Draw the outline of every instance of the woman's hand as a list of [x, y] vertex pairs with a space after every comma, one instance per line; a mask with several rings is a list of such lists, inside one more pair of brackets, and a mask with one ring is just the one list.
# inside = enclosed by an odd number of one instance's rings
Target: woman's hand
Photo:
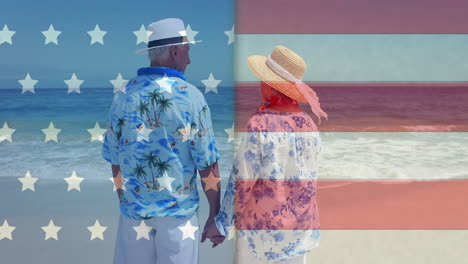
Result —
[[225, 237], [226, 236], [221, 235], [217, 227], [213, 217], [211, 217], [207, 219], [204, 230], [202, 234], [202, 238], [201, 240], [202, 244], [206, 239], [208, 237], [213, 244], [212, 247], [213, 248], [220, 244], [224, 241]]

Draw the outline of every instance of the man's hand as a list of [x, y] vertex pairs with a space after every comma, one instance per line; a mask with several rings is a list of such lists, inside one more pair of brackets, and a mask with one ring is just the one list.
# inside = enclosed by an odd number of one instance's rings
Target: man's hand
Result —
[[221, 189], [220, 184], [220, 179], [219, 175], [218, 162], [214, 162], [211, 166], [199, 171], [203, 188], [208, 200], [210, 207], [208, 220], [207, 221], [203, 232], [201, 242], [203, 243], [208, 237], [213, 244], [213, 248], [222, 243], [225, 237], [221, 235], [215, 223], [214, 218], [219, 212], [220, 204], [220, 193]]
[[122, 185], [123, 187], [122, 175], [120, 167], [120, 165], [113, 164], [111, 165], [113, 180], [117, 193], [119, 201], [122, 202], [122, 198], [121, 200], [123, 194]]
[[206, 222], [204, 230], [202, 234], [202, 238], [201, 240], [202, 244], [206, 239], [208, 237], [213, 244], [212, 247], [213, 248], [220, 244], [224, 241], [225, 237], [226, 236], [222, 236], [217, 227], [215, 223], [214, 218], [210, 217], [212, 218], [208, 218], [207, 222]]
[[123, 191], [120, 187], [118, 190], [117, 188], [117, 192], [116, 190], [118, 197], [119, 201], [121, 204], [122, 200]]

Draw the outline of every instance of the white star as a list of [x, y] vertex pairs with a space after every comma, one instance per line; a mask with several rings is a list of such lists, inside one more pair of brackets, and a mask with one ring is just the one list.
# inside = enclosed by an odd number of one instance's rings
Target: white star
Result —
[[0, 129], [0, 142], [6, 140], [10, 142], [12, 142], [12, 135], [16, 129], [13, 129], [9, 128], [7, 122], [4, 122], [3, 128]]
[[235, 133], [234, 122], [232, 126], [233, 127], [226, 129], [224, 129], [225, 131], [228, 135], [228, 143], [234, 140], [235, 140]]
[[151, 31], [147, 31], [144, 25], [142, 24], [139, 30], [135, 31], [133, 31], [137, 38], [136, 44], [143, 43], [147, 44], [148, 42], [149, 37], [152, 33]]
[[164, 75], [162, 79], [157, 80], [156, 82], [160, 87], [163, 90], [161, 91], [165, 91], [169, 93], [172, 93], [172, 85], [175, 81], [168, 78], [167, 75]]
[[26, 190], [27, 189], [31, 189], [29, 190], [35, 191], [34, 183], [39, 179], [31, 176], [29, 170], [28, 170], [25, 176], [17, 179], [22, 183], [22, 191]]
[[34, 87], [35, 85], [38, 81], [31, 78], [29, 73], [28, 72], [24, 80], [18, 80], [18, 81], [22, 86], [22, 94], [29, 91], [29, 92], [34, 93], [35, 93]]
[[67, 178], [64, 178], [64, 179], [68, 184], [68, 192], [74, 189], [80, 191], [80, 183], [85, 179], [77, 176], [75, 172], [76, 171], [73, 171], [71, 176]]
[[[128, 181], [125, 177], [121, 176], [122, 178], [123, 184], [122, 182], [122, 187], [121, 189], [125, 191], [126, 191], [125, 183]], [[114, 178], [113, 177], [109, 177], [111, 178], [107, 178], [113, 183], [113, 190], [115, 193], [116, 189], [116, 186], [114, 182]]]
[[142, 220], [139, 226], [136, 226], [132, 228], [137, 232], [137, 236], [136, 240], [138, 240], [141, 238], [145, 238], [145, 239], [149, 240], [149, 233], [152, 229], [152, 227], [146, 225], [144, 221], [145, 220]]
[[161, 186], [162, 186], [168, 190], [168, 191], [172, 192], [172, 182], [176, 179], [172, 177], [168, 177], [168, 174], [165, 172], [164, 171], [163, 177], [158, 178], [158, 182], [160, 182]]
[[205, 86], [205, 94], [209, 92], [209, 91], [213, 91], [213, 92], [217, 93], [217, 87], [221, 80], [218, 80], [214, 79], [213, 75], [214, 74], [210, 73], [209, 78], [206, 80], [202, 80], [202, 82]]
[[198, 227], [194, 226], [191, 225], [190, 221], [187, 221], [186, 225], [182, 227], [178, 227], [182, 232], [183, 233], [182, 240], [185, 240], [186, 238], [190, 238], [193, 240], [195, 240], [195, 233], [198, 229]]
[[93, 45], [95, 43], [99, 43], [103, 45], [104, 45], [103, 37], [107, 34], [107, 31], [102, 31], [99, 26], [97, 23], [93, 31], [89, 31], [87, 32], [91, 37], [91, 43], [89, 44]]
[[227, 45], [229, 45], [235, 41], [235, 26], [233, 25], [231, 30], [225, 31], [223, 32], [228, 36], [228, 40]]
[[124, 93], [126, 93], [125, 88], [126, 83], [127, 85], [128, 80], [123, 79], [122, 75], [119, 73], [116, 79], [112, 80], [109, 80], [114, 87], [114, 89], [113, 93], [119, 92], [120, 91]]
[[88, 131], [91, 135], [91, 142], [95, 141], [96, 140], [103, 142], [104, 141], [104, 137], [103, 136], [104, 132], [106, 132], [106, 129], [100, 128], [99, 124], [100, 123], [96, 122], [95, 127], [91, 129], [87, 129]]
[[42, 33], [45, 37], [45, 45], [47, 45], [49, 43], [54, 43], [57, 45], [58, 45], [58, 41], [57, 39], [58, 37], [61, 33], [61, 31], [56, 31], [53, 26], [52, 24], [48, 27], [50, 28], [46, 31], [42, 31]]
[[5, 219], [2, 226], [0, 226], [0, 240], [2, 240], [5, 238], [12, 240], [12, 232], [17, 228], [13, 226], [9, 226], [9, 225], [6, 219]]
[[102, 240], [104, 240], [103, 236], [103, 232], [108, 228], [104, 226], [101, 226], [98, 220], [97, 219], [94, 225], [95, 226], [88, 226], [87, 229], [91, 232], [91, 236], [90, 240], [92, 240], [96, 238], [98, 238]]
[[50, 140], [54, 140], [52, 141], [58, 142], [58, 133], [60, 133], [61, 129], [55, 128], [52, 122], [53, 121], [51, 121], [48, 128], [42, 129], [41, 129], [44, 134], [46, 135], [45, 142], [47, 142]]
[[191, 131], [191, 125], [187, 123], [188, 124], [184, 125], [186, 126], [177, 130], [182, 134], [182, 138], [183, 142], [187, 141], [190, 137]]
[[80, 87], [83, 82], [84, 82], [83, 80], [79, 80], [75, 74], [74, 72], [69, 80], [64, 80], [68, 87], [68, 93], [75, 91], [75, 92], [80, 93]]
[[56, 240], [58, 240], [58, 236], [57, 234], [61, 229], [63, 227], [55, 226], [54, 224], [52, 219], [51, 219], [48, 226], [45, 226], [41, 227], [46, 234], [45, 235], [45, 240], [50, 239], [48, 238], [53, 238]]
[[154, 129], [149, 129], [145, 127], [144, 123], [141, 124], [142, 128], [139, 128], [135, 129], [137, 132], [137, 142], [138, 142], [142, 140], [149, 141], [149, 135], [153, 130]]
[[[199, 32], [200, 31], [196, 31], [192, 30], [191, 26], [188, 24], [186, 28], [185, 35], [187, 36], [187, 40], [193, 44], [195, 44], [195, 37]], [[182, 31], [178, 33], [182, 36], [184, 36], [184, 32]]]
[[15, 31], [11, 31], [9, 30], [7, 25], [5, 24], [3, 28], [4, 29], [0, 31], [0, 45], [6, 42], [6, 43], [10, 43], [8, 44], [13, 45], [12, 40], [12, 36], [17, 32]]

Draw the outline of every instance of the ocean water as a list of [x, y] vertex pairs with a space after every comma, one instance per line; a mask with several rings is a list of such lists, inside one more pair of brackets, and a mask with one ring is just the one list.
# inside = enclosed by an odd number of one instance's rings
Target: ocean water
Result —
[[423, 180], [468, 179], [467, 163], [468, 159], [468, 132], [322, 132], [323, 141], [322, 152], [319, 158], [319, 179], [326, 179], [398, 180]]
[[[6, 121], [10, 128], [16, 129], [12, 136], [13, 142], [4, 141], [0, 143], [0, 178], [23, 177], [28, 169], [32, 176], [42, 179], [58, 179], [70, 176], [74, 170], [78, 177], [82, 177], [86, 180], [108, 181], [107, 177], [111, 177], [109, 165], [101, 156], [102, 142], [98, 141], [91, 142], [91, 134], [86, 130], [93, 128], [98, 121], [100, 128], [106, 128], [106, 116], [113, 98], [113, 89], [91, 89], [81, 89], [81, 94], [73, 93], [67, 94], [67, 89], [37, 89], [35, 94], [28, 93], [22, 94], [20, 89], [0, 89], [0, 129]], [[210, 92], [204, 95], [211, 109], [214, 130], [221, 156], [220, 165], [224, 175], [228, 174], [228, 169], [232, 164], [232, 144], [228, 143], [228, 136], [223, 129], [232, 127], [233, 119], [233, 87], [218, 87], [218, 94]], [[52, 120], [54, 127], [62, 130], [58, 135], [58, 143], [51, 141], [45, 142], [45, 135], [41, 129], [47, 128]]]
[[[367, 86], [363, 87], [346, 85], [331, 87], [311, 84], [319, 97], [321, 106], [328, 115], [328, 122], [324, 118], [319, 128], [322, 140], [322, 151], [319, 156], [319, 165], [318, 178], [324, 180], [419, 180], [468, 179], [468, 114], [468, 87], [430, 86], [421, 84], [404, 86], [390, 83], [386, 86]], [[236, 103], [236, 118], [239, 125], [245, 123], [250, 116], [251, 110], [257, 107], [260, 95], [259, 88], [250, 84], [240, 85]], [[301, 104], [302, 108], [308, 112], [319, 123], [306, 104]]]
[[[32, 176], [42, 179], [62, 179], [70, 176], [74, 170], [78, 176], [90, 181], [107, 181], [110, 176], [109, 164], [100, 157], [102, 145], [100, 141], [91, 142], [87, 129], [93, 128], [97, 121], [101, 128], [105, 128], [106, 115], [113, 96], [113, 89], [81, 89], [81, 94], [73, 93], [67, 94], [66, 89], [37, 89], [35, 94], [28, 93], [22, 94], [20, 89], [0, 89], [0, 128], [6, 121], [9, 127], [15, 129], [12, 143], [6, 141], [0, 142], [0, 178], [13, 178], [24, 177], [28, 169]], [[467, 164], [468, 132], [421, 132], [321, 132], [322, 142], [322, 151], [319, 157], [319, 179], [468, 179]], [[236, 140], [230, 143], [225, 129], [231, 128], [234, 121], [234, 87], [220, 87], [217, 94], [211, 92], [204, 95], [211, 109], [214, 130], [221, 156], [220, 164], [221, 176], [225, 180], [229, 175], [235, 150], [243, 133], [237, 133]], [[51, 120], [56, 128], [63, 129], [58, 135], [58, 143], [52, 141], [44, 142], [45, 136], [40, 129], [48, 127]], [[252, 106], [244, 111], [254, 113], [259, 100], [258, 91], [247, 93]], [[342, 105], [345, 113], [345, 103], [334, 103], [329, 115], [331, 122]], [[352, 118], [362, 120], [374, 114], [356, 110]], [[327, 98], [331, 98], [331, 94], [324, 94], [321, 106], [326, 107]], [[342, 102], [347, 101], [340, 97], [333, 100]]]
[[[426, 84], [422, 83], [410, 84], [396, 84], [392, 83], [384, 84], [354, 84], [350, 83], [340, 84], [335, 84], [328, 86], [324, 84], [310, 84], [319, 97], [321, 106], [328, 115], [328, 121], [321, 123], [319, 129], [324, 132], [448, 132], [468, 132], [468, 89], [468, 85], [453, 86], [441, 84]], [[236, 116], [240, 124], [245, 123], [250, 116], [251, 110], [257, 106], [260, 95], [258, 87], [250, 84], [241, 84], [236, 103]], [[312, 114], [307, 105], [302, 104], [305, 110]]]

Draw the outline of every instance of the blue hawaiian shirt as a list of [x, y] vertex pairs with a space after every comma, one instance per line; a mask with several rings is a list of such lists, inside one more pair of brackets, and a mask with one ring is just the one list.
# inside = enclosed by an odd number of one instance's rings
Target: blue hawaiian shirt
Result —
[[146, 219], [156, 217], [173, 216], [179, 218], [190, 218], [198, 208], [199, 196], [196, 186], [197, 170], [204, 170], [220, 158], [213, 131], [210, 110], [202, 93], [194, 86], [187, 82], [183, 74], [173, 69], [158, 67], [147, 67], [138, 70], [138, 75], [127, 83], [124, 90], [116, 93], [107, 116], [107, 129], [102, 150], [102, 157], [112, 164], [120, 165], [124, 184], [123, 194], [120, 200], [120, 210], [123, 215], [132, 219]]

